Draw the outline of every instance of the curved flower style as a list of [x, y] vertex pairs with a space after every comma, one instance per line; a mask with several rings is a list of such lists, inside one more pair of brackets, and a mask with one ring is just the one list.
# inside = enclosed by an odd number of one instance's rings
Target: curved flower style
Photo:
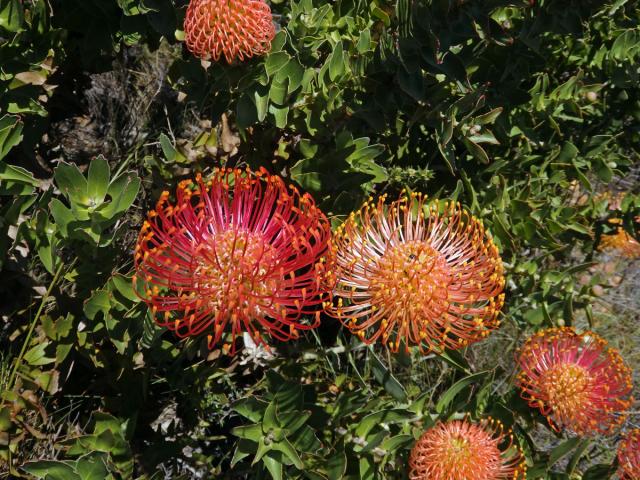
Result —
[[490, 418], [480, 421], [477, 425], [466, 420], [456, 420], [445, 423], [439, 423], [425, 432], [417, 442], [410, 453], [409, 462], [410, 469], [409, 476], [410, 480], [502, 480], [524, 478], [526, 474], [526, 464], [521, 449], [514, 444], [511, 430], [505, 430], [500, 422]]
[[[178, 186], [175, 206], [169, 202], [169, 192], [163, 192], [154, 211], [150, 212], [141, 230], [135, 252], [136, 278], [144, 284], [144, 300], [149, 304], [158, 323], [174, 331], [181, 337], [197, 335], [209, 329], [208, 341], [210, 349], [219, 342], [227, 329], [231, 330], [233, 342], [223, 348], [235, 352], [235, 337], [246, 330], [256, 344], [266, 344], [262, 337], [264, 333], [283, 341], [298, 337], [298, 330], [314, 329], [319, 323], [319, 315], [326, 290], [325, 261], [331, 231], [328, 220], [308, 194], [301, 195], [293, 186], [287, 187], [279, 176], [269, 174], [263, 169], [257, 172], [230, 170], [216, 170], [212, 179], [206, 182], [198, 176], [195, 181], [183, 181]], [[315, 314], [314, 322], [300, 320], [305, 314]]]
[[566, 428], [580, 435], [611, 434], [624, 420], [624, 412], [631, 404], [632, 379], [630, 370], [625, 364], [619, 353], [608, 347], [606, 341], [593, 332], [578, 334], [570, 327], [546, 329], [533, 335], [525, 343], [520, 351], [518, 361], [520, 369], [517, 382], [522, 391], [522, 397], [534, 408], [538, 408], [556, 431]]
[[242, 61], [249, 57], [263, 55], [270, 50], [272, 41], [275, 35], [275, 27], [272, 20], [270, 7], [262, 0], [191, 0], [187, 10], [184, 23], [185, 41], [188, 49], [199, 58], [206, 59], [211, 58], [217, 62], [223, 53], [226, 61], [231, 64], [236, 58]]
[[623, 438], [619, 446], [617, 455], [619, 464], [620, 474], [621, 480], [640, 480], [640, 429], [634, 429]]
[[621, 227], [618, 227], [617, 232], [611, 235], [603, 235], [600, 241], [599, 249], [602, 251], [615, 250], [619, 252], [623, 256], [632, 259], [640, 258], [640, 243]]
[[502, 262], [497, 249], [481, 222], [456, 203], [445, 203], [442, 213], [437, 203], [426, 205], [423, 195], [411, 193], [388, 205], [384, 194], [375, 204], [371, 199], [339, 227], [334, 237], [335, 274], [336, 279], [332, 302], [325, 304], [326, 312], [340, 321], [367, 344], [379, 340], [396, 353], [403, 342], [407, 350], [410, 345], [417, 345], [423, 350], [456, 349], [483, 338], [499, 325], [498, 316], [504, 301], [504, 279]]

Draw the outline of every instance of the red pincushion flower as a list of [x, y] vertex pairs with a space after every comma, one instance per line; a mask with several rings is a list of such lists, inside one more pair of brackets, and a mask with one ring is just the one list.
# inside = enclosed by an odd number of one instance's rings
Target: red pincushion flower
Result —
[[503, 289], [504, 285], [503, 267], [497, 248], [479, 220], [455, 203], [445, 203], [441, 213], [436, 203], [427, 206], [422, 195], [412, 194], [387, 205], [383, 194], [376, 203], [369, 201], [357, 212], [352, 214], [338, 229], [333, 239], [336, 281], [332, 301], [325, 305], [326, 312], [340, 320], [367, 344], [380, 340], [393, 351], [397, 351], [403, 341], [407, 350], [410, 345], [418, 345], [421, 350], [456, 349], [483, 338], [499, 325], [498, 316], [504, 301]]
[[[208, 330], [209, 348], [217, 344], [229, 328], [232, 334], [231, 351], [235, 352], [235, 337], [246, 330], [257, 344], [264, 344], [263, 333], [283, 341], [298, 337], [298, 330], [314, 329], [319, 323], [319, 312], [325, 292], [325, 258], [331, 231], [328, 220], [308, 194], [301, 195], [293, 186], [287, 187], [279, 176], [267, 174], [264, 168], [257, 172], [230, 170], [216, 170], [212, 179], [205, 183], [198, 175], [195, 182], [189, 180], [179, 183], [175, 206], [168, 201], [169, 193], [165, 191], [141, 229], [135, 253], [136, 278], [144, 284], [144, 300], [149, 304], [158, 323], [175, 331], [181, 337], [196, 335]], [[316, 315], [312, 323], [301, 318], [306, 314]]]
[[621, 469], [621, 480], [640, 480], [640, 429], [635, 429], [628, 433], [622, 440], [619, 446], [617, 455], [620, 469]]
[[232, 63], [236, 58], [241, 61], [249, 57], [263, 55], [270, 50], [272, 41], [275, 35], [275, 27], [273, 23], [270, 8], [263, 0], [191, 0], [187, 10], [184, 23], [185, 41], [188, 49], [199, 58], [218, 60], [223, 53], [227, 63]]
[[546, 329], [535, 334], [527, 340], [520, 351], [518, 360], [520, 371], [516, 381], [522, 390], [522, 397], [534, 408], [538, 408], [555, 430], [566, 428], [580, 435], [611, 434], [625, 419], [624, 411], [631, 405], [632, 380], [630, 371], [617, 351], [606, 346], [606, 341], [593, 332], [578, 334], [570, 327]]
[[410, 453], [409, 462], [410, 469], [409, 478], [413, 480], [501, 480], [525, 478], [526, 466], [521, 449], [514, 444], [511, 430], [505, 430], [500, 422], [489, 418], [480, 421], [477, 425], [466, 420], [456, 420], [445, 423], [440, 422], [425, 432], [417, 442]]

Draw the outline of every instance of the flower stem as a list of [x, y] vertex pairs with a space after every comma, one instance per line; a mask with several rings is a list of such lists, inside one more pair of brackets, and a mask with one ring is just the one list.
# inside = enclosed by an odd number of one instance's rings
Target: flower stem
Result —
[[40, 305], [31, 323], [25, 339], [23, 343], [19, 354], [16, 360], [11, 373], [7, 387], [7, 390], [12, 390], [15, 382], [18, 370], [22, 362], [36, 325], [51, 293], [61, 274], [64, 265], [62, 262], [56, 271], [56, 272], [45, 294], [42, 298]]

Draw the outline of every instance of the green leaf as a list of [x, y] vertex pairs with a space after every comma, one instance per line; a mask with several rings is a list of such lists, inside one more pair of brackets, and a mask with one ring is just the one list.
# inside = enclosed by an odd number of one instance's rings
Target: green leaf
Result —
[[274, 480], [283, 480], [283, 465], [275, 459], [267, 454], [261, 459]]
[[333, 51], [329, 60], [329, 76], [331, 81], [334, 81], [344, 73], [345, 69], [345, 62], [343, 49], [342, 42], [338, 42], [335, 47]]
[[54, 480], [83, 480], [75, 471], [73, 467], [66, 462], [42, 460], [42, 461], [29, 462], [24, 464], [21, 468], [26, 472], [34, 476], [39, 479]]
[[294, 448], [285, 436], [281, 441], [275, 442], [272, 445], [272, 449], [277, 450], [281, 452], [287, 457], [291, 460], [295, 467], [301, 470], [304, 469], [304, 465], [295, 448]]
[[5, 115], [0, 118], [0, 160], [4, 158], [13, 147], [21, 142], [23, 137], [22, 134], [23, 124], [19, 117], [11, 115]]
[[550, 453], [547, 465], [550, 468], [563, 457], [575, 448], [581, 441], [581, 437], [575, 437], [567, 440], [556, 447]]
[[106, 431], [110, 431], [116, 434], [122, 434], [123, 430], [125, 430], [128, 420], [123, 420], [107, 413], [99, 411], [93, 411], [94, 430], [94, 434], [100, 434]]
[[564, 163], [568, 163], [572, 162], [579, 153], [578, 149], [575, 145], [570, 142], [563, 143], [563, 145], [558, 155], [554, 160], [555, 162]]
[[273, 80], [277, 80], [282, 83], [287, 85], [287, 95], [291, 95], [302, 83], [304, 73], [304, 69], [297, 60], [290, 60], [283, 68], [278, 71]]
[[91, 161], [88, 172], [87, 183], [87, 192], [90, 203], [93, 203], [93, 206], [101, 204], [104, 200], [108, 189], [110, 176], [110, 169], [107, 160], [100, 156]]
[[468, 137], [468, 140], [474, 143], [478, 144], [483, 143], [487, 143], [495, 145], [499, 145], [500, 143], [495, 137], [491, 131], [487, 130], [482, 133]]
[[128, 210], [134, 202], [140, 188], [141, 182], [140, 178], [136, 175], [131, 173], [118, 176], [109, 186], [107, 193], [111, 198], [111, 203], [105, 208], [101, 212], [104, 217], [110, 219]]
[[446, 362], [458, 370], [466, 374], [471, 374], [471, 368], [466, 359], [462, 355], [459, 351], [453, 350], [446, 350], [437, 354], [440, 357]]
[[502, 113], [503, 109], [502, 107], [498, 107], [485, 114], [480, 115], [474, 118], [473, 123], [480, 125], [490, 124], [494, 123], [498, 116]]
[[121, 274], [114, 274], [111, 278], [113, 285], [119, 294], [126, 298], [128, 300], [134, 303], [138, 303], [141, 301], [140, 299], [134, 290], [132, 281], [132, 277], [128, 277]]
[[326, 471], [330, 479], [341, 480], [344, 476], [346, 471], [347, 465], [347, 458], [345, 454], [344, 450], [335, 449], [337, 450], [330, 455], [327, 461], [326, 467]]
[[467, 376], [453, 384], [440, 398], [436, 405], [435, 409], [439, 414], [443, 413], [448, 406], [452, 403], [455, 398], [463, 389], [472, 384], [482, 382], [484, 378], [488, 373], [487, 371], [483, 371]]
[[264, 64], [266, 73], [270, 77], [276, 73], [288, 63], [291, 58], [290, 55], [285, 52], [274, 52], [269, 55], [266, 59]]
[[[284, 105], [287, 93], [287, 88], [285, 80], [277, 79], [277, 78], [272, 81], [271, 86], [269, 92], [269, 98], [272, 103], [278, 105]], [[275, 105], [270, 105], [269, 112], [274, 106]]]
[[76, 220], [71, 210], [66, 207], [59, 199], [55, 198], [50, 202], [49, 207], [50, 211], [54, 219], [54, 221], [60, 232], [65, 237], [67, 237], [69, 233], [67, 227], [70, 223]]
[[581, 480], [606, 480], [610, 478], [615, 473], [617, 469], [617, 465], [600, 464], [596, 464], [588, 468], [582, 475]]
[[232, 405], [232, 409], [244, 417], [256, 423], [260, 421], [263, 417], [266, 409], [269, 404], [254, 397], [248, 397], [240, 400]]
[[587, 176], [583, 173], [574, 160], [572, 163], [579, 181], [588, 191], [592, 191], [593, 189], [592, 185], [590, 181]]
[[376, 468], [372, 458], [369, 456], [361, 456], [359, 462], [359, 480], [372, 480], [376, 478]]
[[358, 53], [365, 53], [371, 50], [371, 37], [370, 30], [367, 28], [361, 32], [356, 47]]
[[249, 425], [236, 427], [232, 429], [231, 433], [236, 436], [241, 438], [250, 440], [258, 443], [264, 436], [261, 424], [255, 424]]
[[375, 378], [385, 389], [389, 393], [397, 400], [401, 402], [407, 402], [407, 394], [404, 388], [400, 383], [382, 363], [376, 354], [371, 349], [369, 353], [370, 357], [370, 361], [372, 372]]
[[11, 415], [11, 411], [9, 407], [5, 406], [0, 408], [0, 432], [6, 432], [12, 425]]
[[254, 98], [257, 118], [259, 122], [264, 121], [268, 112], [269, 100], [269, 90], [262, 91], [258, 89], [254, 93]]
[[0, 0], [0, 27], [10, 32], [16, 32], [21, 31], [24, 20], [24, 10], [21, 0]]
[[109, 291], [104, 289], [94, 291], [89, 299], [84, 303], [83, 311], [89, 320], [94, 320], [97, 314], [101, 312], [106, 316], [109, 312], [111, 308], [111, 295]]
[[610, 55], [614, 60], [631, 60], [640, 50], [640, 32], [634, 29], [629, 29], [624, 31], [621, 35], [618, 35], [611, 48]]
[[580, 460], [589, 446], [592, 440], [588, 439], [582, 439], [580, 442], [567, 466], [566, 471], [567, 474], [573, 474], [574, 471]]
[[278, 424], [284, 429], [293, 434], [303, 427], [311, 415], [311, 412], [307, 411], [302, 412], [295, 410], [297, 411], [284, 411], [278, 412]]
[[107, 479], [109, 475], [109, 471], [107, 467], [107, 455], [103, 453], [91, 453], [76, 460], [76, 466], [75, 468], [77, 473], [82, 480], [103, 480]]
[[289, 111], [289, 107], [281, 107], [281, 108], [271, 105], [269, 108], [269, 112], [273, 114], [275, 121], [276, 127], [281, 128], [285, 128], [287, 124], [287, 119]]
[[405, 434], [401, 434], [386, 439], [381, 443], [380, 447], [385, 450], [389, 452], [394, 453], [400, 448], [407, 446], [415, 442], [415, 438], [411, 435]]
[[162, 150], [165, 157], [170, 163], [186, 163], [188, 160], [181, 152], [176, 149], [169, 138], [165, 134], [161, 134], [159, 138]]
[[253, 453], [255, 453], [255, 443], [252, 441], [246, 439], [240, 438], [236, 444], [236, 449], [233, 457], [231, 461], [231, 467], [235, 466], [239, 462], [246, 458]]
[[7, 164], [4, 162], [0, 161], [0, 195], [31, 195], [36, 187], [38, 186], [38, 182], [29, 171], [23, 168]]
[[470, 153], [480, 162], [486, 164], [490, 162], [489, 158], [485, 150], [479, 145], [473, 141], [467, 138], [463, 138], [463, 142], [467, 148]]
[[410, 419], [414, 417], [414, 413], [409, 410], [401, 409], [391, 409], [387, 410], [383, 410], [372, 413], [363, 418], [357, 426], [355, 430], [356, 435], [363, 438], [375, 427], [383, 423], [390, 424], [401, 423], [405, 423]]
[[273, 400], [267, 407], [264, 413], [263, 422], [263, 430], [266, 434], [270, 430], [275, 429], [280, 427], [279, 423], [276, 416], [276, 404]]
[[28, 350], [24, 356], [24, 360], [29, 364], [35, 366], [40, 366], [55, 363], [55, 358], [50, 358], [46, 357], [46, 349], [49, 344], [48, 342], [43, 342]]
[[83, 205], [87, 205], [87, 181], [75, 164], [69, 164], [62, 161], [54, 171], [54, 179], [58, 187], [63, 194], [73, 202], [78, 203]]
[[537, 308], [533, 309], [530, 309], [525, 312], [523, 317], [529, 324], [534, 325], [541, 325], [544, 320], [544, 313], [541, 308]]
[[389, 27], [391, 22], [390, 16], [383, 10], [377, 6], [376, 7], [374, 2], [371, 3], [372, 7], [372, 13], [375, 18], [377, 18], [382, 21], [385, 26], [385, 27]]

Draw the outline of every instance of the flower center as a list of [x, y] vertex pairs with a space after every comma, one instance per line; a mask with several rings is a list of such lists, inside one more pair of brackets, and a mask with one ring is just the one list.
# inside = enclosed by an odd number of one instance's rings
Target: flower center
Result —
[[583, 406], [588, 401], [590, 377], [588, 371], [582, 366], [570, 363], [561, 363], [548, 370], [541, 378], [541, 386], [548, 396], [548, 404], [552, 409], [554, 414], [563, 419], [575, 418], [578, 413], [582, 411]]
[[451, 438], [448, 446], [447, 455], [447, 460], [452, 462], [463, 461], [468, 461], [473, 454], [473, 449], [468, 440], [459, 436]]
[[467, 479], [470, 472], [476, 472], [475, 478], [495, 478], [496, 469], [500, 466], [501, 452], [488, 434], [478, 429], [474, 429], [468, 439], [462, 434], [455, 435], [443, 442], [441, 452], [434, 452], [440, 460], [440, 470], [444, 475], [438, 478], [449, 478], [458, 480]]
[[201, 298], [207, 298], [211, 308], [218, 312], [226, 312], [230, 315], [261, 316], [266, 313], [266, 308], [273, 305], [273, 299], [279, 288], [281, 278], [277, 269], [278, 259], [277, 252], [260, 234], [232, 229], [213, 235], [199, 246], [194, 260], [197, 264], [194, 273], [194, 286], [201, 291]]
[[424, 241], [411, 241], [389, 248], [376, 264], [376, 270], [371, 281], [370, 290], [374, 303], [383, 304], [389, 310], [397, 310], [405, 312], [404, 318], [415, 321], [440, 315], [448, 309], [448, 287], [451, 277], [445, 257]]

